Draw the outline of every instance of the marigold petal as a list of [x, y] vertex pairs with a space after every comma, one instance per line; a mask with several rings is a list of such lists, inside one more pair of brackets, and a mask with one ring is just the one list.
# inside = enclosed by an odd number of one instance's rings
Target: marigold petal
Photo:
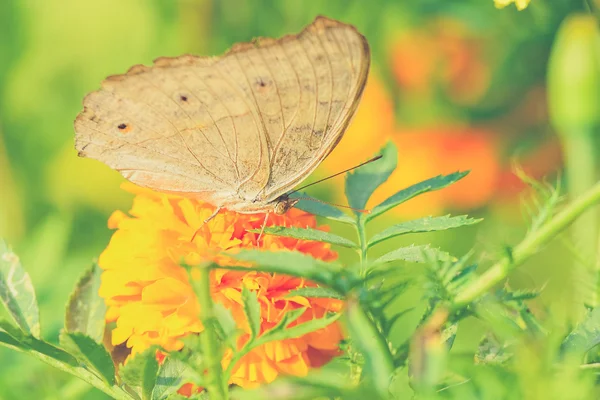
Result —
[[107, 224], [109, 229], [117, 229], [119, 226], [120, 222], [129, 218], [126, 214], [119, 210], [115, 210], [111, 215], [108, 220]]
[[145, 287], [142, 292], [142, 301], [146, 304], [152, 304], [160, 310], [166, 310], [176, 308], [184, 304], [191, 299], [194, 300], [193, 292], [189, 290], [191, 287], [176, 279], [170, 278], [166, 278], [157, 281]]
[[[115, 213], [110, 223], [117, 229], [99, 260], [103, 272], [100, 293], [108, 305], [107, 319], [117, 322], [110, 340], [116, 344], [126, 343], [134, 355], [153, 345], [158, 345], [166, 351], [176, 351], [183, 347], [182, 338], [189, 334], [201, 332], [203, 328], [199, 318], [199, 305], [189, 282], [190, 277], [180, 265], [182, 260], [193, 266], [207, 260], [226, 265], [240, 264], [223, 252], [234, 252], [243, 247], [255, 248], [258, 234], [247, 231], [262, 227], [264, 215], [244, 215], [223, 210], [205, 225], [201, 222], [213, 213], [214, 207], [189, 198], [154, 192], [126, 184], [125, 189], [137, 194], [129, 215]], [[290, 292], [301, 287], [314, 287], [315, 285], [300, 278], [250, 271], [235, 271], [217, 270], [211, 272], [211, 288], [214, 300], [229, 309], [239, 328], [249, 332], [241, 295], [244, 287], [256, 293], [261, 309], [261, 333], [274, 327], [286, 313], [299, 307], [307, 307], [306, 311], [296, 323], [322, 317], [326, 312], [336, 308], [336, 304], [323, 299], [312, 299], [301, 296], [288, 297]], [[279, 374], [305, 375], [310, 367], [309, 352], [313, 345], [324, 348], [322, 360], [333, 357], [340, 336], [337, 330], [322, 330], [320, 334], [330, 336], [318, 340], [308, 335], [295, 339], [270, 343], [245, 355], [234, 368], [231, 382], [247, 388], [273, 381]], [[334, 259], [338, 256], [329, 246], [322, 243], [266, 235], [260, 246], [276, 250], [296, 250], [323, 259]], [[269, 220], [269, 225], [313, 227], [318, 230], [314, 216], [299, 210], [290, 210], [287, 215], [274, 215]], [[240, 336], [238, 346], [243, 346], [249, 338], [248, 334]], [[230, 362], [232, 354], [230, 350], [221, 362], [225, 366]], [[192, 268], [191, 279], [198, 279], [198, 268]], [[191, 243], [191, 236], [197, 231], [196, 239]]]

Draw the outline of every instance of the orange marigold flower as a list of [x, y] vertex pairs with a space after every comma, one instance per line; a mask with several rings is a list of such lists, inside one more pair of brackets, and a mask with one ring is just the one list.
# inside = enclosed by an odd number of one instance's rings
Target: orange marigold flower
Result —
[[[136, 194], [130, 216], [118, 211], [109, 218], [109, 227], [116, 230], [104, 252], [100, 255], [99, 264], [103, 270], [100, 294], [108, 305], [107, 320], [117, 322], [112, 334], [112, 345], [125, 344], [135, 354], [157, 344], [167, 351], [180, 350], [183, 345], [181, 338], [192, 333], [202, 332], [203, 327], [198, 317], [199, 306], [185, 270], [179, 265], [182, 260], [192, 265], [208, 259], [224, 266], [232, 261], [220, 253], [235, 249], [257, 247], [258, 234], [247, 231], [261, 228], [265, 214], [239, 214], [223, 210], [207, 224], [201, 224], [215, 210], [211, 205], [184, 197], [154, 192], [126, 183], [123, 188]], [[316, 285], [303, 279], [269, 273], [217, 270], [212, 272], [211, 287], [213, 298], [230, 310], [239, 327], [249, 332], [242, 305], [241, 292], [244, 286], [256, 293], [261, 307], [262, 332], [278, 323], [287, 311], [303, 307], [308, 308], [297, 323], [324, 316], [328, 312], [340, 311], [342, 305], [340, 301], [317, 299], [287, 295], [294, 289]], [[231, 382], [244, 387], [253, 387], [272, 380], [280, 374], [305, 375], [309, 368], [319, 366], [339, 353], [338, 344], [342, 337], [339, 325], [335, 323], [325, 328], [299, 338], [266, 344], [249, 353], [236, 365]], [[271, 250], [296, 250], [327, 261], [337, 257], [328, 244], [266, 235], [261, 238], [260, 247]], [[267, 225], [294, 226], [317, 228], [315, 217], [296, 208], [281, 216], [271, 214]], [[228, 365], [232, 354], [227, 352], [222, 363]], [[240, 347], [247, 339], [247, 333], [238, 340]], [[197, 229], [197, 235], [190, 241]]]

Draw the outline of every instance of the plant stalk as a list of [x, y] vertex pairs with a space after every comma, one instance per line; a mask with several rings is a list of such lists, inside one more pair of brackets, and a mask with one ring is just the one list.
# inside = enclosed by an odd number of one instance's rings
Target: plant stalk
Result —
[[500, 260], [465, 288], [456, 298], [453, 307], [458, 308], [463, 307], [472, 302], [485, 293], [495, 285], [505, 279], [512, 270], [528, 259], [538, 251], [540, 247], [546, 244], [560, 233], [591, 207], [600, 202], [600, 182], [597, 182], [592, 188], [576, 199], [549, 221], [538, 229], [525, 237], [513, 250], [511, 254], [506, 256]]
[[220, 400], [228, 400], [228, 392], [226, 388], [227, 383], [223, 381], [223, 373], [219, 351], [219, 345], [214, 327], [217, 321], [214, 309], [214, 305], [210, 290], [210, 273], [211, 269], [207, 265], [198, 266], [200, 273], [196, 286], [197, 294], [200, 305], [200, 318], [204, 329], [201, 334], [201, 340], [202, 352], [206, 360], [206, 365], [207, 389], [211, 399]]
[[[597, 207], [592, 207], [580, 218], [574, 222], [572, 230], [573, 241], [584, 262], [575, 262], [574, 269], [576, 287], [574, 291], [576, 298], [576, 304], [584, 304], [594, 307], [598, 305], [598, 296], [595, 284], [592, 291], [578, 290], [580, 282], [588, 282], [591, 278], [594, 282], [598, 282], [598, 270], [594, 261], [596, 254], [596, 247], [598, 243], [598, 237], [600, 218], [600, 214]], [[587, 129], [583, 131], [573, 131], [568, 135], [564, 135], [562, 142], [565, 156], [567, 182], [570, 198], [575, 199], [593, 186], [596, 181], [596, 170], [594, 129]]]
[[367, 256], [368, 244], [366, 236], [366, 220], [361, 213], [360, 215], [358, 215], [356, 227], [360, 246], [359, 252], [360, 266], [360, 276], [364, 277], [366, 269], [367, 263]]

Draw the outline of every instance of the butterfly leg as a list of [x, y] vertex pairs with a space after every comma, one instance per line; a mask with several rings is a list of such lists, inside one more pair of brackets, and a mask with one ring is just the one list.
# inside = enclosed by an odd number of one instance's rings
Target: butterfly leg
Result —
[[257, 239], [257, 246], [260, 241], [264, 232], [265, 227], [268, 220], [268, 218], [270, 214], [268, 211], [265, 215], [265, 216], [261, 229], [260, 233]]
[[206, 219], [203, 222], [200, 226], [194, 233], [190, 240], [192, 243], [199, 232], [202, 227], [211, 220], [220, 212], [221, 208], [222, 207], [217, 207], [213, 213]]

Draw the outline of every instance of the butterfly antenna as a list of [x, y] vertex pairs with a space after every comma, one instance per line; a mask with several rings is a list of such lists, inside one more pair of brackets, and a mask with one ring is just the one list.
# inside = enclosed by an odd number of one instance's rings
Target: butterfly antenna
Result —
[[[288, 195], [299, 191], [308, 187], [330, 179], [337, 176], [365, 165], [378, 160], [382, 158], [382, 154], [377, 156], [373, 158], [353, 167], [347, 169], [332, 175], [316, 181], [303, 186], [292, 191], [288, 193]], [[351, 208], [352, 207], [340, 206], [339, 207], [347, 208]], [[354, 210], [357, 211], [361, 211], [359, 210]], [[327, 203], [325, 204], [329, 204], [331, 203]]]
[[320, 203], [325, 204], [331, 205], [337, 207], [349, 209], [354, 211], [357, 212], [369, 214], [371, 211], [367, 209], [360, 209], [345, 205], [343, 205], [327, 202], [318, 199], [307, 197], [296, 197], [293, 199], [312, 201]]

